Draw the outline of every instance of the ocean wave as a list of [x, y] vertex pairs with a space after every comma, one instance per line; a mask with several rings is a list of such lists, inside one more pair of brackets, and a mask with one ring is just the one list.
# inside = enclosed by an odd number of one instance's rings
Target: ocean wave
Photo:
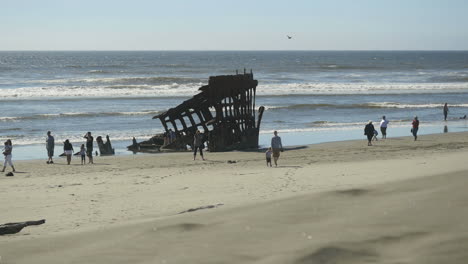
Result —
[[463, 83], [370, 83], [366, 82], [336, 83], [309, 83], [295, 83], [273, 84], [262, 84], [260, 81], [257, 91], [258, 95], [277, 95], [281, 96], [286, 95], [363, 95], [386, 94], [402, 94], [425, 93], [453, 93], [468, 92], [468, 86]]
[[[315, 132], [338, 131], [359, 130], [364, 128], [368, 121], [367, 120], [360, 122], [341, 122], [323, 121], [319, 121], [320, 123], [311, 122], [311, 123], [305, 125], [308, 127], [302, 128], [279, 128], [263, 130], [260, 131], [260, 134], [271, 134], [275, 131], [282, 133], [294, 133]], [[408, 119], [409, 120], [390, 120], [390, 127], [393, 128], [410, 127], [412, 120]], [[441, 127], [447, 123], [444, 122], [420, 122], [421, 127], [435, 126], [439, 126]], [[373, 120], [375, 126], [377, 127], [381, 120]], [[459, 122], [459, 119], [453, 119], [449, 122]]]
[[[444, 106], [441, 104], [407, 104], [392, 102], [369, 102], [371, 103], [353, 104], [296, 104], [285, 106], [265, 106], [266, 111], [267, 110], [311, 110], [321, 108], [347, 109], [359, 109], [386, 108], [396, 108], [400, 109], [413, 108], [441, 108]], [[467, 108], [468, 104], [451, 104], [450, 107], [459, 108]]]
[[[444, 104], [407, 104], [391, 102], [383, 102], [381, 103], [372, 103], [366, 104], [371, 108], [397, 108], [401, 109], [410, 108], [442, 108]], [[468, 107], [468, 104], [451, 104], [450, 107], [459, 108], [464, 108]]]
[[82, 68], [84, 67], [81, 65], [66, 65], [63, 67], [68, 68], [79, 68], [77, 69]]
[[120, 116], [128, 116], [145, 115], [152, 116], [161, 113], [158, 111], [138, 111], [134, 112], [73, 112], [65, 113], [43, 114], [39, 114], [27, 116], [9, 117], [0, 117], [0, 122], [20, 121], [27, 120], [52, 119], [66, 117], [69, 118], [92, 117], [97, 117]]
[[[23, 129], [21, 128], [0, 128], [0, 133], [4, 132], [13, 131], [19, 131]], [[1, 122], [1, 117], [0, 120]]]
[[[81, 84], [110, 84], [133, 85], [140, 85], [138, 84], [153, 85], [170, 84], [177, 83], [181, 84], [192, 83], [200, 83], [204, 80], [198, 78], [184, 77], [158, 76], [160, 77], [118, 77], [96, 78], [69, 78], [55, 79], [33, 80], [27, 81], [27, 83], [44, 84], [60, 84], [64, 85]], [[108, 71], [102, 70], [93, 70], [88, 73], [109, 73]]]
[[368, 66], [352, 65], [348, 65], [330, 64], [323, 64], [316, 67], [323, 70], [380, 70], [384, 69], [384, 68], [377, 66]]
[[91, 70], [89, 71], [88, 72], [88, 73], [93, 74], [110, 74], [111, 72], [103, 70]]
[[[150, 131], [143, 131], [135, 133], [130, 134], [130, 131], [126, 134], [116, 131], [110, 131], [107, 133], [93, 132], [93, 137], [102, 136], [104, 139], [106, 135], [109, 135], [111, 142], [120, 141], [128, 141], [128, 145], [130, 145], [134, 136], [138, 141], [147, 140], [156, 134], [163, 131], [154, 131], [154, 133], [150, 133]], [[45, 144], [46, 136], [35, 136], [13, 135], [6, 136], [2, 136], [2, 138], [8, 138], [12, 140], [13, 146], [35, 145], [40, 144]], [[73, 135], [67, 134], [54, 134], [55, 141], [56, 147], [61, 146], [67, 138], [77, 150], [80, 144], [85, 143], [85, 139], [83, 139], [83, 134], [77, 134]]]
[[432, 77], [428, 80], [433, 81], [448, 83], [454, 82], [457, 83], [457, 82], [464, 83], [468, 82], [468, 74], [464, 73], [466, 74], [455, 75], [441, 76]]
[[[308, 128], [318, 128], [322, 129], [333, 128], [348, 128], [346, 127], [353, 128], [362, 127], [368, 123], [368, 120], [365, 120], [361, 122], [344, 122], [322, 121], [316, 121], [305, 124]], [[392, 126], [395, 127], [404, 126], [408, 126], [408, 124], [411, 124], [412, 119], [402, 119], [400, 120], [389, 120]], [[379, 120], [373, 120], [374, 123], [377, 124], [381, 121]]]
[[[155, 77], [148, 78], [116, 78], [107, 78], [89, 79], [89, 83], [76, 84], [60, 84], [61, 80], [44, 80], [44, 82], [49, 82], [47, 86], [24, 87], [18, 88], [9, 88], [4, 92], [0, 94], [0, 100], [11, 99], [44, 98], [95, 97], [113, 98], [124, 97], [185, 97], [197, 94], [199, 88], [204, 84], [197, 79], [189, 78]], [[464, 93], [468, 93], [468, 86], [464, 83], [353, 83], [292, 83], [264, 84], [260, 83], [257, 88], [257, 96], [284, 96], [307, 95], [321, 96], [322, 95], [369, 95], [392, 94], [411, 94]], [[86, 82], [87, 78], [80, 81]], [[102, 83], [94, 83], [97, 80]], [[183, 82], [173, 82], [183, 80]], [[198, 82], [189, 82], [194, 80]]]
[[9, 89], [7, 91], [0, 94], [0, 100], [15, 100], [34, 99], [74, 98], [130, 98], [139, 97], [137, 98], [147, 97], [185, 97], [197, 94], [200, 84], [183, 84], [171, 83], [173, 84], [161, 85], [119, 85], [97, 86], [61, 86], [61, 85], [45, 87], [28, 87]]

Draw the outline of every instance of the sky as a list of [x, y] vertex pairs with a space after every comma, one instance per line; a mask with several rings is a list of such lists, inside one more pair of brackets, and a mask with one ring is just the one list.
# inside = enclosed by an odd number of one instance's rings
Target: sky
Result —
[[[468, 1], [462, 0], [291, 0], [286, 1], [266, 0], [217, 0], [130, 0], [0, 0], [0, 50], [468, 50]], [[293, 36], [289, 40], [286, 35]]]

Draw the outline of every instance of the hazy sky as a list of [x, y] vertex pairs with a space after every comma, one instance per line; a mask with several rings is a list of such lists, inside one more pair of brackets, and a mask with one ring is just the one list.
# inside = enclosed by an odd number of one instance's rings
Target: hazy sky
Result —
[[[0, 50], [299, 50], [432, 50], [468, 50], [468, 1], [464, 0], [293, 0], [286, 1], [266, 0], [192, 0], [128, 0], [0, 0]], [[290, 41], [286, 35], [294, 36]]]

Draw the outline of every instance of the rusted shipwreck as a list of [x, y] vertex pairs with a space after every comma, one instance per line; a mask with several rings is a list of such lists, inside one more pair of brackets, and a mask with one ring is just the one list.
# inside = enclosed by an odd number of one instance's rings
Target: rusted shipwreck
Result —
[[163, 135], [157, 135], [150, 140], [139, 144], [135, 142], [132, 146], [136, 149], [143, 150], [159, 145], [162, 149], [183, 150], [192, 145], [194, 135], [197, 130], [204, 134], [204, 139], [210, 152], [249, 149], [258, 147], [259, 128], [264, 110], [263, 105], [256, 110], [255, 101], [258, 81], [254, 79], [252, 72], [248, 73], [244, 70], [243, 74], [217, 76], [210, 77], [208, 84], [199, 88], [199, 93], [179, 105], [153, 117], [153, 119], [159, 119], [165, 131]]

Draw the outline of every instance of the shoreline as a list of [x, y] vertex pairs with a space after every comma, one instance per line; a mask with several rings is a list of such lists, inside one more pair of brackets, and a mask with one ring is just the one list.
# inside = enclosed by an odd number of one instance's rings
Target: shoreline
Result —
[[[283, 132], [279, 131], [282, 138], [284, 146], [292, 147], [302, 145], [312, 145], [339, 141], [356, 140], [366, 140], [361, 131], [365, 126], [364, 122], [362, 128], [350, 128], [342, 130], [304, 131], [293, 131]], [[420, 124], [421, 129], [417, 135], [428, 135], [450, 133], [455, 133], [468, 131], [468, 122], [455, 122], [441, 122], [437, 124]], [[47, 159], [46, 154], [45, 143], [43, 144], [35, 144], [14, 146], [13, 161], [38, 160]], [[116, 156], [122, 156], [135, 155], [130, 151], [126, 149], [126, 146], [131, 145], [131, 141], [112, 140], [111, 140], [116, 152]], [[409, 135], [410, 124], [406, 126], [391, 127], [387, 133], [389, 138], [405, 137]], [[259, 138], [259, 149], [263, 149], [268, 147], [271, 137], [270, 133], [260, 133]], [[61, 149], [61, 144], [56, 144], [56, 150], [56, 154], [60, 153], [57, 149]], [[151, 154], [167, 154], [165, 152]], [[95, 145], [95, 151], [100, 150]], [[147, 153], [137, 153], [136, 155], [141, 155]], [[54, 158], [59, 158], [57, 154]], [[380, 131], [378, 130], [380, 139]], [[18, 156], [23, 158], [18, 159]], [[76, 146], [80, 145], [75, 143]]]

